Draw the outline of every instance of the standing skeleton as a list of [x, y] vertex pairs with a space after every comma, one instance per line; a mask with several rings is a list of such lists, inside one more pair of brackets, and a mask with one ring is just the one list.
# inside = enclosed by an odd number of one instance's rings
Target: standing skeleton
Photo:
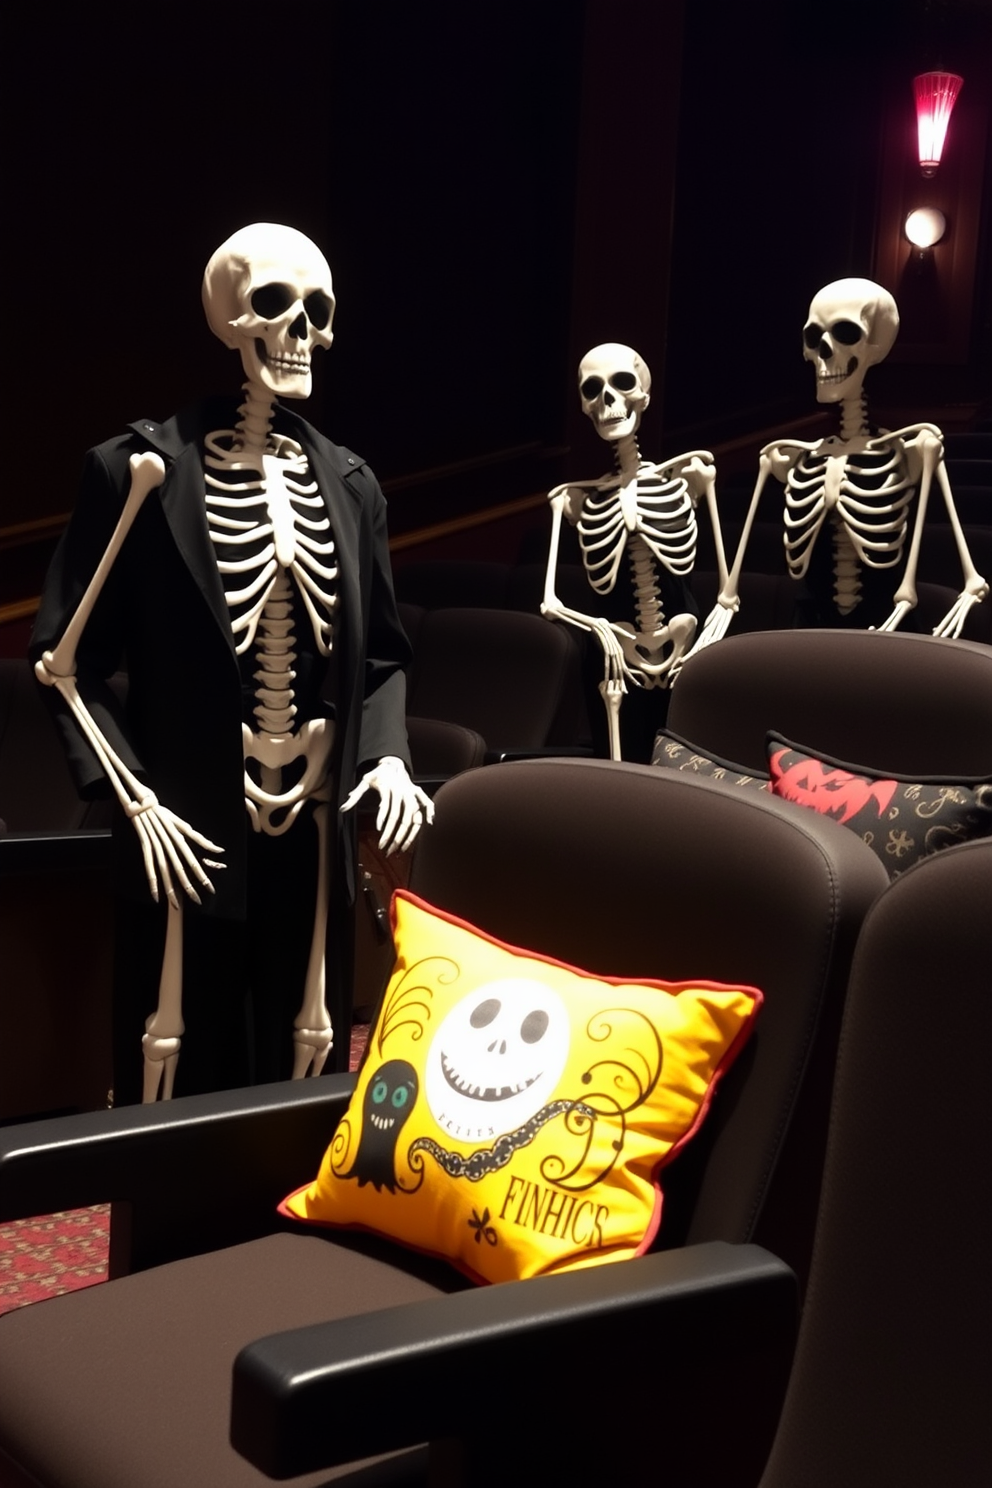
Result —
[[[253, 656], [253, 722], [242, 722], [245, 806], [254, 831], [278, 837], [291, 829], [305, 805], [312, 804], [318, 844], [316, 907], [302, 1004], [294, 1023], [294, 1078], [322, 1071], [333, 1039], [325, 992], [325, 945], [328, 899], [328, 821], [335, 722], [299, 692], [297, 668], [301, 617], [317, 657], [330, 658], [335, 641], [341, 573], [327, 504], [301, 443], [272, 429], [276, 394], [299, 400], [311, 394], [311, 351], [330, 346], [334, 299], [327, 261], [307, 238], [289, 228], [257, 223], [235, 234], [212, 256], [204, 276], [203, 302], [211, 329], [239, 353], [247, 379], [237, 424], [205, 434], [202, 458], [205, 520], [223, 590], [235, 656]], [[76, 654], [86, 625], [146, 499], [166, 478], [165, 464], [157, 453], [130, 456], [131, 488], [111, 539], [61, 639], [36, 662], [37, 678], [60, 692], [138, 835], [147, 884], [155, 901], [163, 890], [169, 906], [157, 1010], [146, 1020], [144, 1100], [171, 1096], [182, 1031], [182, 893], [196, 905], [215, 890], [210, 874], [222, 869], [221, 849], [159, 801], [114, 748], [76, 687]], [[386, 755], [341, 804], [345, 812], [372, 786], [381, 795], [377, 824], [383, 850], [408, 847], [434, 808], [412, 782], [401, 759]], [[265, 927], [278, 940], [279, 924]]]
[[[645, 690], [669, 688], [692, 645], [697, 623], [694, 613], [678, 613], [667, 619], [660, 602], [658, 565], [680, 579], [693, 571], [697, 537], [696, 507], [705, 496], [713, 531], [722, 589], [726, 581], [726, 565], [715, 495], [715, 465], [709, 451], [692, 451], [659, 465], [640, 458], [637, 436], [642, 415], [650, 400], [651, 372], [630, 347], [609, 343], [593, 348], [581, 361], [578, 375], [581, 404], [599, 436], [614, 447], [615, 471], [598, 479], [564, 484], [549, 492], [553, 523], [542, 610], [547, 618], [566, 621], [594, 635], [604, 654], [604, 678], [598, 686], [606, 708], [611, 758], [621, 759], [619, 712], [628, 683]], [[555, 585], [563, 516], [577, 530], [584, 569], [591, 587], [599, 596], [613, 592], [625, 554], [629, 565], [635, 604], [634, 623], [613, 621], [566, 607], [557, 596]]]
[[[895, 300], [885, 289], [865, 279], [849, 278], [826, 285], [812, 300], [803, 334], [804, 358], [815, 367], [818, 402], [840, 404], [841, 433], [815, 442], [786, 440], [769, 443], [761, 452], [758, 477], [731, 572], [698, 643], [702, 646], [722, 638], [739, 603], [738, 586], [746, 548], [763, 489], [770, 475], [784, 484], [784, 544], [789, 573], [797, 581], [806, 577], [821, 531], [829, 533], [832, 563], [832, 605], [839, 621], [856, 614], [883, 630], [895, 630], [917, 603], [916, 577], [925, 517], [934, 479], [943, 496], [963, 571], [963, 587], [954, 604], [934, 630], [934, 635], [958, 638], [969, 610], [987, 595], [990, 587], [974, 567], [956, 511], [944, 462], [942, 432], [931, 423], [919, 423], [891, 432], [870, 433], [863, 384], [867, 367], [886, 358], [900, 326]], [[887, 616], [865, 613], [863, 590], [871, 572], [905, 566]]]

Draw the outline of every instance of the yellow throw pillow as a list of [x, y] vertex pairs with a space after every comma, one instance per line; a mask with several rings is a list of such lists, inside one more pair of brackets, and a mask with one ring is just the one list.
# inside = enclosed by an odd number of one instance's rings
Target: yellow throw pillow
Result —
[[600, 977], [503, 943], [399, 890], [392, 905], [396, 961], [348, 1111], [337, 1128], [315, 1181], [283, 1201], [282, 1212], [306, 1221], [367, 1229], [450, 1261], [476, 1280], [503, 1281], [631, 1257], [648, 1249], [662, 1216], [659, 1170], [699, 1127], [719, 1079], [747, 1039], [763, 997], [758, 990], [699, 981], [679, 984]]

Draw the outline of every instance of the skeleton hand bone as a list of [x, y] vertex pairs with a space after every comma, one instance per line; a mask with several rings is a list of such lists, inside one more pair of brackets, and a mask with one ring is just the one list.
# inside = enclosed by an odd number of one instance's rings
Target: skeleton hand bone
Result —
[[386, 756], [371, 770], [366, 773], [341, 806], [342, 813], [351, 810], [370, 788], [374, 788], [381, 798], [376, 818], [376, 830], [380, 833], [379, 848], [386, 854], [405, 850], [413, 844], [424, 822], [431, 825], [434, 815], [434, 804], [428, 795], [413, 783], [403, 762], [398, 757]]
[[699, 631], [691, 648], [672, 668], [672, 678], [673, 684], [685, 662], [702, 649], [723, 639], [735, 615], [739, 609], [739, 601], [725, 604], [719, 598]]
[[968, 613], [973, 606], [982, 602], [989, 592], [989, 585], [983, 582], [980, 588], [976, 590], [970, 587], [959, 594], [953, 606], [933, 630], [935, 636], [956, 639], [960, 637]]
[[[173, 873], [185, 894], [199, 906], [201, 900], [192, 880], [196, 879], [201, 888], [211, 894], [215, 892], [213, 883], [189, 843], [211, 853], [220, 853], [224, 851], [159, 802], [152, 792], [146, 792], [138, 800], [126, 806], [125, 810], [136, 830], [140, 841], [145, 872], [153, 899], [158, 902], [160, 881], [170, 904], [177, 909], [179, 902], [173, 883]], [[209, 866], [214, 869], [223, 869], [225, 864], [207, 859]]]

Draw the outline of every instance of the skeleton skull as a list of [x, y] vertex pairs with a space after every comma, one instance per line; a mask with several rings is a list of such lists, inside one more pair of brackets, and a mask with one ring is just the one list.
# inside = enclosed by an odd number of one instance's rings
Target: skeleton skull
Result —
[[211, 329], [227, 346], [239, 350], [247, 379], [281, 396], [304, 399], [311, 393], [311, 353], [315, 347], [328, 348], [333, 340], [331, 327], [335, 304], [329, 266], [317, 247], [299, 231], [275, 224], [257, 223], [239, 230], [215, 251], [206, 267], [202, 290], [204, 307]]
[[650, 400], [651, 375], [647, 366], [633, 349], [624, 345], [607, 343], [594, 348], [583, 357], [578, 372], [579, 389], [583, 412], [591, 419], [600, 437], [611, 442], [636, 433], [643, 412]]
[[462, 1141], [488, 1139], [521, 1126], [548, 1101], [563, 1072], [570, 1044], [569, 1018], [562, 999], [549, 988], [537, 982], [521, 978], [486, 983], [459, 1000], [440, 1024], [431, 1043], [426, 1062], [426, 1096], [432, 1114], [441, 1128]]
[[817, 400], [821, 402], [839, 402], [859, 395], [867, 368], [885, 358], [894, 342], [899, 326], [898, 310], [891, 294], [879, 285], [862, 278], [847, 278], [828, 284], [813, 297], [803, 334], [804, 358], [815, 365], [817, 382]]

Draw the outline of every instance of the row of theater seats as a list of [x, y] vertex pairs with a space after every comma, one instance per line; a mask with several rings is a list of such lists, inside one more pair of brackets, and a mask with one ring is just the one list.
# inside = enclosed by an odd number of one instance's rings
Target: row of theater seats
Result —
[[[6, 998], [0, 1013], [0, 1120], [53, 1109], [91, 1108], [103, 1104], [111, 1081], [109, 1058], [110, 905], [107, 802], [80, 803], [27, 662], [0, 660], [0, 813], [10, 831], [0, 842], [5, 950], [11, 984], [35, 987], [32, 997]], [[400, 574], [401, 612], [415, 648], [407, 692], [414, 773], [431, 784], [483, 762], [522, 754], [591, 752], [592, 723], [601, 719], [598, 696], [586, 697], [580, 645], [571, 627], [550, 624], [518, 608], [539, 592], [543, 577], [536, 566], [461, 563], [421, 565]], [[741, 647], [747, 628], [693, 661], [702, 696], [715, 699], [716, 715], [703, 726], [689, 710], [692, 688], [681, 679], [672, 694], [668, 724], [677, 734], [751, 769], [764, 767], [764, 731], [771, 726], [845, 760], [873, 757], [888, 768], [938, 773], [976, 767], [958, 758], [966, 730], [945, 733], [932, 709], [923, 721], [913, 664], [895, 665], [907, 650], [872, 646], [857, 677], [825, 678], [821, 662], [789, 663], [796, 650], [811, 659], [827, 641], [754, 640]], [[390, 963], [390, 947], [381, 927], [391, 888], [405, 878], [406, 863], [381, 860], [369, 830], [363, 834], [363, 903], [358, 916], [359, 971], [356, 1005], [368, 1008]], [[770, 622], [787, 580], [753, 575], [745, 592], [760, 601], [743, 612]], [[566, 570], [560, 588], [569, 603], [585, 580], [582, 570]], [[871, 679], [863, 700], [847, 709], [840, 701], [859, 677]], [[38, 1038], [51, 1050], [44, 1063], [25, 1062], [21, 1052]], [[877, 718], [881, 735], [865, 757], [865, 732]], [[893, 701], [881, 709], [881, 697], [914, 700], [906, 710]], [[776, 651], [768, 665], [759, 659], [763, 645]]]
[[[783, 801], [675, 771], [595, 760], [543, 758], [464, 772], [438, 791], [436, 824], [416, 849], [410, 886], [427, 901], [502, 940], [604, 975], [749, 982], [766, 996], [755, 1035], [726, 1078], [703, 1129], [668, 1172], [658, 1248], [637, 1260], [507, 1285], [469, 1289], [447, 1268], [370, 1237], [296, 1233], [275, 1218], [277, 1200], [311, 1178], [353, 1086], [348, 1075], [25, 1125], [0, 1133], [0, 1219], [113, 1199], [112, 1283], [0, 1318], [0, 1482], [19, 1485], [256, 1485], [271, 1476], [316, 1488], [332, 1480], [359, 1485], [411, 1483], [603, 1482], [875, 1488], [979, 1483], [987, 1461], [988, 1311], [988, 968], [992, 961], [992, 840], [946, 848], [891, 883], [877, 856], [843, 824]], [[856, 632], [787, 632], [736, 637], [692, 660], [674, 692], [672, 725], [699, 746], [757, 769], [769, 727], [841, 756], [910, 774], [987, 775], [992, 765], [992, 650], [977, 645]], [[372, 1466], [356, 1462], [392, 1450], [403, 1455]], [[796, 1351], [796, 1275], [804, 1301]]]

